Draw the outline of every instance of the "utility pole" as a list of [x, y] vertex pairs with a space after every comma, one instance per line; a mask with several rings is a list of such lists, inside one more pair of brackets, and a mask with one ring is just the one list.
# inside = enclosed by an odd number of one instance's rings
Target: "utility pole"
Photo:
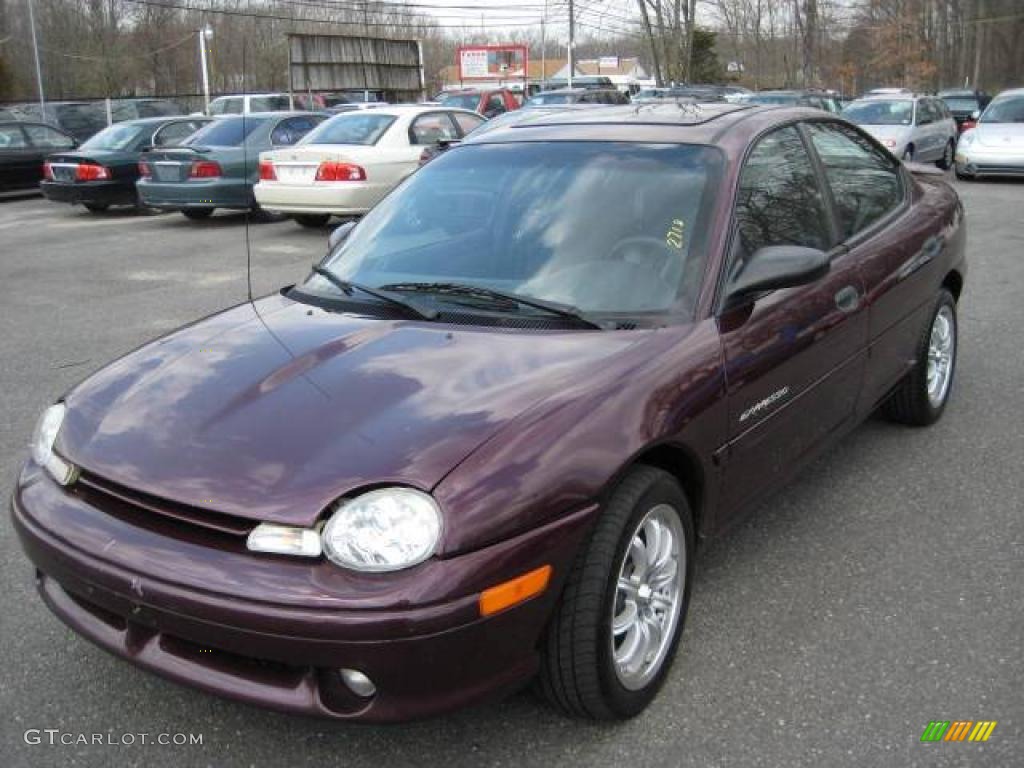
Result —
[[40, 110], [40, 120], [46, 123], [44, 89], [42, 77], [36, 29], [34, 17], [33, 0], [28, 0], [28, 7], [36, 73]]
[[[542, 62], [540, 91], [545, 90], [546, 82], [546, 18], [548, 10], [548, 0], [545, 0], [544, 13], [541, 23], [541, 45], [542, 51], [541, 60]], [[527, 78], [527, 86], [528, 84], [528, 76]]]
[[213, 36], [213, 29], [208, 25], [198, 30], [200, 61], [202, 84], [204, 99], [204, 112], [209, 113], [210, 99], [207, 54], [206, 49], [207, 41]]
[[575, 40], [574, 17], [574, 4], [573, 0], [568, 0], [569, 28], [568, 59], [568, 78], [567, 83], [570, 88], [573, 86], [574, 60], [574, 44]]

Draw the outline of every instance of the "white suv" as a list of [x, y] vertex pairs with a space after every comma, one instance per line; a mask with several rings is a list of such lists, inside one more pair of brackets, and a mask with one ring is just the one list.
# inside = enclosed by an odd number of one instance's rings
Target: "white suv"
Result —
[[244, 94], [224, 96], [216, 98], [210, 102], [208, 113], [213, 116], [235, 114], [280, 111], [288, 111], [293, 109], [291, 97], [286, 93], [264, 93], [262, 94]]

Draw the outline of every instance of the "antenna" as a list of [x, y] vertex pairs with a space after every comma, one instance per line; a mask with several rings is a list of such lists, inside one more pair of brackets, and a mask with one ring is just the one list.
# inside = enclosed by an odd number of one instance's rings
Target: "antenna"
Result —
[[[251, 205], [245, 209], [244, 228], [244, 234], [246, 257], [247, 300], [255, 307], [253, 300], [253, 289], [251, 263], [250, 220], [252, 212]], [[243, 175], [247, 178], [249, 172], [248, 167], [248, 134], [246, 130], [247, 111], [243, 99], [242, 124]], [[247, 74], [247, 50], [248, 44], [246, 40], [242, 49], [242, 94], [248, 93]]]

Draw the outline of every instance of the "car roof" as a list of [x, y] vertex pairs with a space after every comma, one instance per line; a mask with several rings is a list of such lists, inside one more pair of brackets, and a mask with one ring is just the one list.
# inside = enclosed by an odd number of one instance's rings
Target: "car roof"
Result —
[[611, 106], [594, 109], [553, 111], [488, 132], [475, 141], [471, 134], [465, 144], [528, 141], [572, 141], [576, 140], [701, 144], [719, 144], [723, 136], [735, 137], [729, 143], [734, 146], [744, 146], [755, 135], [774, 126], [798, 119], [837, 119], [816, 109], [793, 106], [768, 106], [723, 102], [704, 104], [670, 101]]
[[1007, 89], [1002, 91], [997, 94], [995, 98], [1000, 98], [1006, 96], [1017, 96], [1024, 95], [1024, 87], [1017, 88]]
[[144, 125], [161, 123], [184, 119], [189, 120], [202, 119], [202, 116], [196, 115], [169, 115], [165, 116], [161, 116], [138, 118], [114, 122], [112, 125]]

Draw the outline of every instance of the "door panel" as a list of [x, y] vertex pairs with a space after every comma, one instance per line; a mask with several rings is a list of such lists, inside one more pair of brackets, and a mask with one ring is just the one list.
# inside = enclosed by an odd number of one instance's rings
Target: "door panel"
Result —
[[864, 296], [868, 317], [867, 335], [869, 347], [864, 386], [858, 411], [865, 412], [873, 407], [909, 369], [913, 362], [921, 324], [920, 315], [933, 298], [928, 287], [921, 282], [921, 267], [944, 248], [941, 237], [929, 237], [935, 226], [923, 221], [912, 195], [913, 181], [888, 154], [878, 150], [858, 128], [839, 123], [822, 122], [807, 125], [813, 146], [824, 167], [835, 207], [841, 240], [849, 250], [849, 257], [858, 264], [864, 284]]
[[[863, 379], [867, 323], [862, 303], [863, 287], [857, 263], [844, 249], [835, 249], [828, 275], [808, 285], [774, 291], [719, 315], [729, 410], [728, 441], [722, 495], [724, 513], [730, 516], [760, 494], [784, 481], [829, 436], [852, 420]], [[791, 125], [768, 134], [754, 148], [743, 169], [737, 198], [735, 246], [728, 273], [729, 280], [740, 276], [746, 259], [761, 246], [798, 245], [828, 250], [835, 236], [822, 183], [798, 129]]]

